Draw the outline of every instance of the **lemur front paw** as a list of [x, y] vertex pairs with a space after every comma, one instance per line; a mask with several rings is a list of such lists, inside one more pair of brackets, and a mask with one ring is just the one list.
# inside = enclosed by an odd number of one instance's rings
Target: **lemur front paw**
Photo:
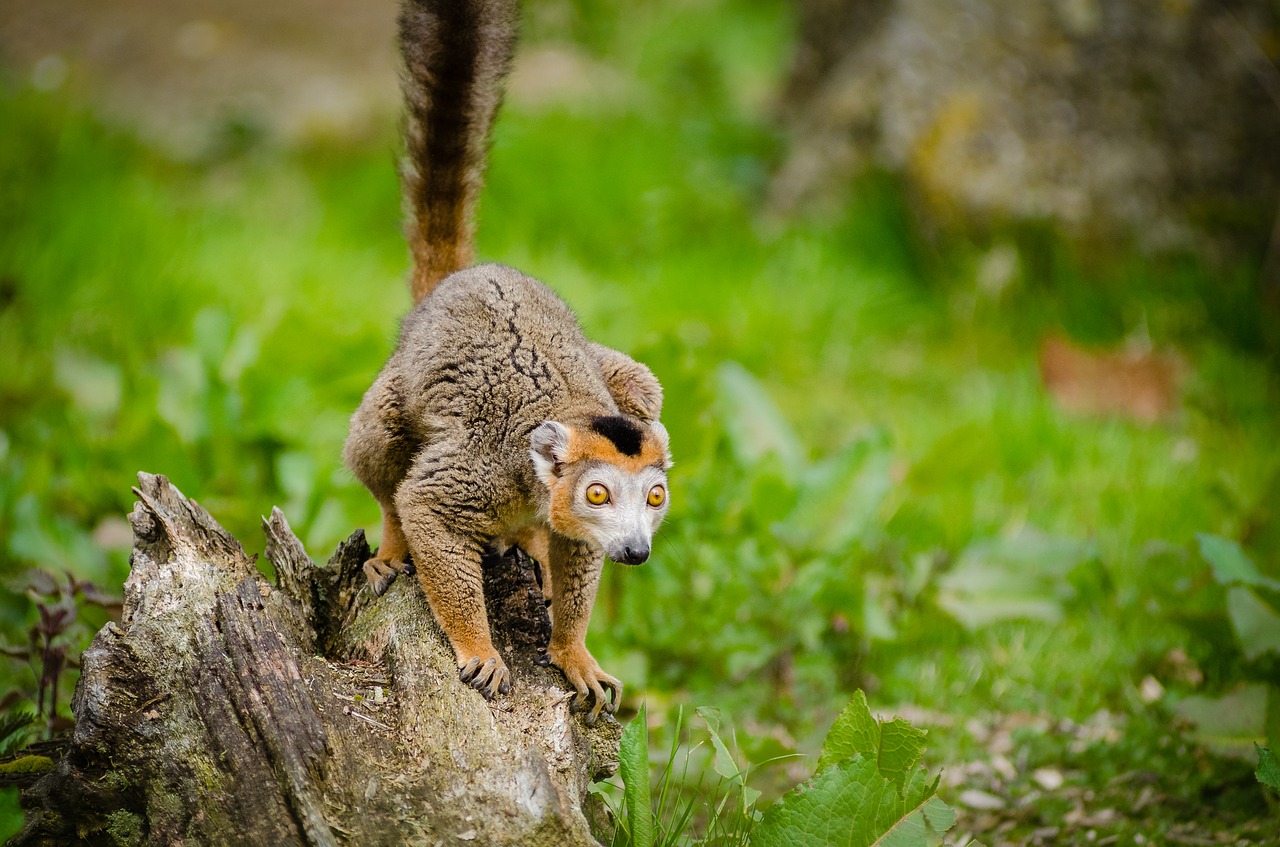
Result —
[[486, 700], [490, 700], [498, 694], [507, 694], [510, 690], [510, 672], [500, 657], [493, 656], [486, 659], [476, 656], [463, 663], [459, 663], [460, 680], [479, 691]]
[[604, 672], [583, 643], [559, 648], [553, 645], [547, 653], [550, 662], [562, 670], [570, 684], [576, 689], [577, 694], [570, 707], [575, 710], [585, 709], [589, 700], [594, 700], [594, 704], [586, 716], [585, 721], [588, 726], [594, 726], [602, 709], [612, 714], [621, 700], [622, 684], [619, 680]]
[[402, 561], [391, 561], [374, 557], [367, 560], [363, 566], [363, 570], [368, 580], [370, 589], [376, 597], [383, 595], [395, 579], [406, 567], [406, 563]]

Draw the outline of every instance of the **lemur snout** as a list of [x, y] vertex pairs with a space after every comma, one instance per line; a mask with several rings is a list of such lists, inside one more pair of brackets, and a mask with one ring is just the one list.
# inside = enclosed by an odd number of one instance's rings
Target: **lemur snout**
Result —
[[644, 563], [650, 555], [650, 548], [646, 545], [637, 543], [633, 546], [628, 545], [623, 547], [622, 556], [610, 556], [616, 561], [623, 564], [632, 565], [638, 565]]

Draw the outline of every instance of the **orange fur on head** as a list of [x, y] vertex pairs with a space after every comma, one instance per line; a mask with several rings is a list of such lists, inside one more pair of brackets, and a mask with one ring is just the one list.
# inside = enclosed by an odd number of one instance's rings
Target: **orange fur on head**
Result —
[[545, 478], [550, 497], [548, 516], [551, 524], [560, 534], [576, 538], [589, 537], [588, 528], [577, 516], [573, 507], [576, 493], [581, 481], [581, 476], [595, 463], [608, 463], [628, 473], [637, 473], [648, 467], [664, 468], [670, 463], [664, 439], [657, 436], [648, 427], [641, 431], [638, 451], [633, 455], [622, 452], [613, 440], [587, 427], [565, 427], [568, 433], [567, 443], [557, 462], [557, 475]]
[[611, 440], [596, 432], [573, 427], [570, 431], [569, 444], [565, 461], [568, 465], [583, 460], [595, 460], [607, 462], [630, 472], [637, 472], [647, 466], [665, 467], [667, 455], [665, 447], [646, 430], [642, 438], [640, 452], [635, 456], [623, 454]]
[[576, 470], [558, 478], [549, 485], [550, 502], [548, 516], [550, 524], [558, 534], [573, 538], [583, 538], [588, 536], [588, 528], [578, 518], [573, 508], [574, 494], [582, 469]]

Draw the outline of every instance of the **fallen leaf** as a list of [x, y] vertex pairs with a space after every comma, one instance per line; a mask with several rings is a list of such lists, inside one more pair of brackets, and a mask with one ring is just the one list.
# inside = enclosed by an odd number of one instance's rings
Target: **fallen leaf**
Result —
[[1123, 417], [1145, 423], [1153, 423], [1169, 416], [1177, 411], [1182, 368], [1181, 361], [1175, 356], [1146, 349], [1087, 350], [1060, 336], [1051, 336], [1044, 341], [1040, 350], [1039, 363], [1042, 380], [1049, 393], [1066, 412], [1073, 414]]
[[1033, 772], [1033, 778], [1045, 791], [1055, 791], [1061, 787], [1065, 780], [1061, 771], [1053, 768], [1044, 767], [1037, 769]]
[[1003, 798], [987, 792], [975, 789], [970, 789], [960, 793], [957, 799], [960, 804], [972, 809], [992, 811], [1005, 808], [1007, 804]]

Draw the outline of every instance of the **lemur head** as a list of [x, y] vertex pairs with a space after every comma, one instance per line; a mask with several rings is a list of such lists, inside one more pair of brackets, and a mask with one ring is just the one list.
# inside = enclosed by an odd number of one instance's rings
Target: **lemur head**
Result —
[[671, 465], [667, 431], [660, 422], [644, 423], [626, 416], [601, 416], [575, 426], [551, 420], [543, 423], [531, 432], [531, 455], [537, 475], [550, 493], [549, 519], [552, 529], [564, 536], [596, 543], [616, 562], [632, 565], [642, 564], [649, 556], [652, 536], [668, 511], [667, 470]]

